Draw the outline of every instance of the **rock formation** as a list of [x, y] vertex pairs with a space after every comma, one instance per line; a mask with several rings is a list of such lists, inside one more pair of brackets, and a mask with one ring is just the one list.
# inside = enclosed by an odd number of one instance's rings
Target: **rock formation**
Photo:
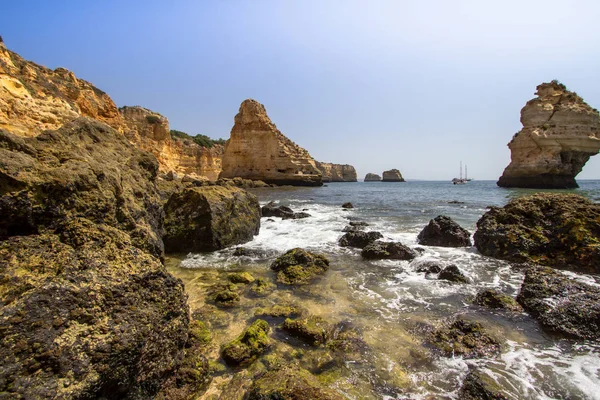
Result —
[[405, 181], [401, 174], [399, 170], [395, 169], [391, 169], [393, 170], [384, 171], [382, 181], [385, 182], [405, 182]]
[[538, 97], [528, 101], [521, 111], [521, 122], [524, 128], [516, 134], [508, 145], [511, 151], [511, 163], [504, 171], [497, 184], [504, 187], [541, 188], [578, 188], [575, 178], [590, 157], [598, 153], [600, 146], [600, 114], [583, 101], [577, 94], [566, 89], [564, 85], [554, 81], [538, 85], [536, 93]]
[[139, 147], [154, 154], [159, 161], [161, 171], [168, 172], [172, 171], [181, 175], [186, 175], [198, 177], [205, 177], [212, 181], [216, 180], [221, 170], [221, 163], [223, 152], [223, 146], [217, 145], [211, 148], [202, 147], [191, 140], [174, 137], [170, 134], [169, 122], [167, 118], [150, 110], [138, 106], [132, 107], [126, 106], [119, 109], [126, 126], [125, 134], [130, 141]]
[[471, 246], [470, 233], [450, 218], [442, 215], [440, 215], [430, 221], [428, 225], [419, 233], [417, 240], [419, 244], [430, 246], [455, 247], [464, 247]]
[[323, 182], [357, 182], [357, 176], [355, 168], [353, 166], [346, 164], [336, 164], [320, 162], [317, 161], [316, 164], [317, 168], [322, 172], [322, 178]]
[[254, 100], [249, 99], [242, 102], [233, 127], [231, 131], [231, 136], [225, 147], [220, 177], [225, 178], [243, 177], [241, 178], [260, 180], [271, 184], [305, 186], [322, 186], [322, 174], [316, 166], [315, 161], [307, 151], [294, 143], [281, 133], [271, 121], [263, 105]]
[[364, 179], [364, 182], [375, 181], [380, 181], [382, 180], [381, 176], [378, 175], [373, 173], [367, 173]]

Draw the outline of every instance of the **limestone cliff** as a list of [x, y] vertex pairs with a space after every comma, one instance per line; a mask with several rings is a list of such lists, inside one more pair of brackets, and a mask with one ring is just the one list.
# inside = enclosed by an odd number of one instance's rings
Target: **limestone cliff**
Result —
[[238, 113], [235, 117], [230, 139], [226, 142], [222, 165], [223, 169], [220, 175], [221, 178], [230, 178], [239, 177], [248, 179], [261, 180], [267, 183], [284, 185], [309, 186], [317, 186], [322, 185], [322, 174], [316, 166], [315, 161], [306, 150], [297, 145], [281, 133], [269, 118], [263, 105], [253, 99], [248, 99], [242, 102]]
[[316, 164], [317, 168], [321, 171], [322, 175], [323, 182], [357, 182], [357, 176], [355, 168], [353, 166], [346, 164], [336, 164], [320, 162], [317, 161]]
[[367, 173], [364, 179], [364, 182], [375, 181], [380, 181], [383, 179], [377, 174], [371, 173]]
[[546, 188], [578, 188], [575, 178], [590, 157], [598, 153], [600, 149], [600, 114], [583, 101], [577, 94], [566, 89], [564, 85], [554, 81], [538, 85], [536, 93], [537, 97], [529, 101], [521, 111], [521, 122], [524, 128], [516, 134], [508, 145], [511, 151], [511, 162], [504, 171], [497, 184], [503, 187]]
[[384, 171], [382, 181], [385, 182], [405, 182], [405, 181], [400, 172], [398, 169], [391, 169], [393, 170]]
[[125, 134], [128, 140], [144, 150], [148, 151], [155, 155], [159, 161], [160, 169], [165, 172], [172, 171], [182, 175], [203, 176], [213, 181], [217, 179], [221, 169], [221, 160], [223, 152], [223, 146], [217, 145], [212, 148], [202, 147], [190, 140], [173, 138], [170, 133], [169, 123], [167, 118], [150, 110], [138, 106], [132, 107], [125, 106], [119, 109], [127, 128]]
[[29, 137], [36, 136], [44, 130], [57, 129], [66, 123], [74, 120], [81, 116], [86, 116], [105, 123], [122, 132], [122, 121], [116, 105], [109, 96], [86, 81], [76, 78], [74, 73], [62, 68], [50, 69], [25, 60], [17, 54], [7, 49], [4, 44], [0, 42], [0, 129], [4, 129], [18, 135]]

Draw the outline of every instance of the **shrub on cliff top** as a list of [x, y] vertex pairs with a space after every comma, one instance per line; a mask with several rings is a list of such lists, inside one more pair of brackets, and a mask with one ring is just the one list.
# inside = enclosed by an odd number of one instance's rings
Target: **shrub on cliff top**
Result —
[[202, 147], [208, 148], [212, 148], [216, 145], [225, 145], [226, 140], [221, 138], [217, 139], [212, 139], [206, 135], [198, 134], [194, 136], [188, 134], [184, 132], [176, 130], [171, 130], [170, 133], [173, 138], [184, 139], [190, 140]]

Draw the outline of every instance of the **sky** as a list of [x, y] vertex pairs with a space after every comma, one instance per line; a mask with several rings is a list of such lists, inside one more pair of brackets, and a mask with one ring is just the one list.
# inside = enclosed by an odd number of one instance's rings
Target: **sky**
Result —
[[[496, 180], [511, 160], [507, 144], [520, 127], [520, 109], [534, 96], [536, 85], [556, 78], [594, 107], [600, 109], [600, 0], [409, 1], [301, 0], [127, 1], [2, 1], [0, 32], [8, 48], [27, 59], [51, 68], [65, 67], [109, 94], [118, 106], [141, 105], [168, 117], [172, 129], [227, 139], [240, 104], [245, 98], [253, 98], [264, 104], [269, 115], [282, 132], [320, 161], [353, 164], [361, 180], [366, 173], [398, 168], [406, 179], [450, 179], [458, 175], [460, 160], [469, 167], [469, 178]], [[592, 157], [578, 179], [600, 179], [600, 157]]]

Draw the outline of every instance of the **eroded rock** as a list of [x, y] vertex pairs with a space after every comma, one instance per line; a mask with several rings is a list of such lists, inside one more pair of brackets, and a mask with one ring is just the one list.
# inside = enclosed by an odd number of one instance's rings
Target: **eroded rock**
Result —
[[357, 176], [355, 168], [353, 166], [346, 164], [336, 164], [320, 162], [316, 161], [316, 167], [322, 172], [322, 178], [323, 182], [357, 182]]
[[382, 177], [382, 182], [405, 182], [405, 181], [400, 172], [398, 169], [390, 169], [392, 170], [384, 171]]
[[419, 233], [417, 240], [419, 244], [430, 246], [453, 247], [466, 247], [471, 246], [470, 233], [448, 217], [440, 215], [430, 221], [428, 225]]
[[350, 247], [363, 248], [378, 239], [383, 238], [383, 236], [380, 232], [372, 231], [368, 232], [360, 231], [351, 231], [343, 235], [339, 240], [339, 245], [345, 247]]
[[382, 259], [409, 260], [413, 259], [417, 256], [416, 252], [399, 242], [383, 242], [378, 240], [373, 242], [372, 242], [363, 248], [361, 255], [364, 259], [373, 259], [371, 260]]
[[378, 174], [371, 173], [367, 173], [364, 179], [364, 182], [379, 181], [383, 180], [382, 179]]

